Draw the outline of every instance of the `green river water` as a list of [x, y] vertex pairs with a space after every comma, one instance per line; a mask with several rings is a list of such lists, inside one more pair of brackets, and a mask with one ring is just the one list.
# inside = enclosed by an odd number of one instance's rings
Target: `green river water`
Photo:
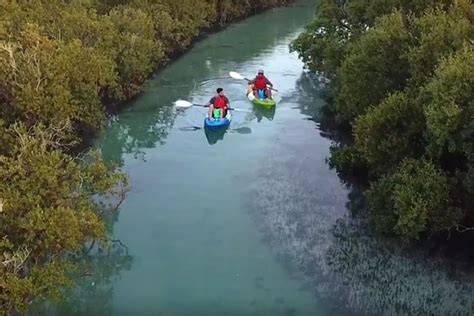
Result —
[[[326, 163], [331, 141], [319, 126], [318, 112], [323, 103], [320, 84], [306, 72], [295, 54], [289, 54], [288, 45], [313, 18], [315, 0], [300, 0], [293, 6], [272, 10], [234, 25], [199, 42], [187, 53], [155, 75], [145, 87], [145, 91], [120, 113], [95, 143], [109, 160], [118, 162], [130, 176], [131, 190], [111, 228], [111, 235], [128, 248], [128, 252], [85, 259], [91, 274], [80, 278], [77, 287], [61, 302], [48, 307], [46, 314], [67, 315], [337, 315], [371, 314], [468, 315], [473, 309], [472, 275], [456, 265], [418, 251], [405, 251], [388, 241], [375, 238], [365, 231], [361, 222], [350, 216], [349, 208], [357, 204], [357, 194], [348, 189]], [[181, 112], [173, 108], [173, 100], [182, 99], [204, 104], [219, 86], [224, 88], [233, 107], [247, 109], [250, 113], [236, 112], [230, 128], [226, 133], [210, 133], [190, 127], [203, 125], [204, 109], [194, 108]], [[263, 111], [253, 107], [244, 94], [246, 83], [229, 78], [228, 71], [235, 70], [249, 77], [255, 74], [262, 67], [280, 92], [275, 96], [279, 102], [275, 111]]]

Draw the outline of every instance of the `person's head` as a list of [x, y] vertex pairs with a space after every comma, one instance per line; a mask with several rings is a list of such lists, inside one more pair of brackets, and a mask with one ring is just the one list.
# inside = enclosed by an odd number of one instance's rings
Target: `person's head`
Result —
[[217, 94], [222, 96], [223, 95], [224, 95], [223, 89], [221, 88], [217, 88], [216, 90]]
[[259, 76], [263, 76], [264, 75], [264, 71], [261, 69], [257, 71], [259, 72], [257, 73]]

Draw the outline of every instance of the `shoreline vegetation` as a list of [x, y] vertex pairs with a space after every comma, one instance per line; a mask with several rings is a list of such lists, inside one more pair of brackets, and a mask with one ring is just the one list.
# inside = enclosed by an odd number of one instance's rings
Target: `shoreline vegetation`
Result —
[[439, 236], [445, 239], [455, 236], [457, 240], [473, 240], [474, 226], [474, 4], [467, 0], [421, 0], [417, 1], [395, 0], [340, 1], [322, 0], [318, 6], [315, 19], [291, 45], [311, 71], [328, 80], [328, 104], [323, 111], [338, 131], [345, 130], [352, 135], [349, 142], [335, 142], [331, 149], [330, 166], [335, 168], [343, 179], [355, 178], [364, 182], [368, 218], [375, 230], [386, 235], [396, 237], [407, 243]]
[[73, 286], [72, 279], [80, 273], [75, 258], [96, 251], [110, 250], [117, 241], [108, 239], [107, 220], [114, 216], [128, 189], [127, 177], [121, 170], [105, 161], [98, 150], [77, 154], [77, 148], [104, 126], [108, 111], [139, 93], [142, 85], [152, 73], [183, 52], [205, 31], [221, 28], [229, 23], [277, 6], [289, 4], [291, 0], [235, 0], [100, 0], [78, 1], [47, 0], [19, 1], [0, 2], [0, 195], [2, 206], [0, 213], [0, 316], [26, 312], [33, 301], [40, 298], [59, 298], [64, 287]]

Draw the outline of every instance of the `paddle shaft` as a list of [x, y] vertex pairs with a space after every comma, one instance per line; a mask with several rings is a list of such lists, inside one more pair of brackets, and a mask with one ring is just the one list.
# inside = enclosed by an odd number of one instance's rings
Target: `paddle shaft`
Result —
[[[207, 108], [209, 107], [208, 105], [198, 104], [191, 104], [194, 106]], [[227, 109], [230, 110], [238, 111], [241, 109], [229, 108]]]
[[[208, 108], [209, 106], [208, 104], [204, 105], [205, 104], [195, 104], [188, 101], [182, 100], [178, 100], [176, 101], [175, 102], [175, 106], [178, 108], [189, 108], [193, 106], [200, 107]], [[240, 112], [249, 112], [249, 110], [240, 109], [236, 108], [230, 108], [229, 106], [228, 110], [230, 110]]]
[[[278, 92], [278, 90], [273, 88], [274, 87], [270, 87], [268, 88], [274, 91]], [[252, 81], [251, 80], [247, 78], [243, 77], [245, 78], [242, 78], [248, 82]]]

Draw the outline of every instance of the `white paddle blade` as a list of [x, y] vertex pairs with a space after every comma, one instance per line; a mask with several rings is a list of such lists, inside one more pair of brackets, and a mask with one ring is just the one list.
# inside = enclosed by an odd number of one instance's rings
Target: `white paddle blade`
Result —
[[183, 100], [178, 100], [174, 102], [175, 106], [179, 108], [188, 108], [193, 106], [194, 105], [190, 102]]
[[234, 78], [235, 79], [241, 80], [245, 78], [240, 74], [236, 72], [232, 71], [230, 72], [229, 73], [230, 77]]

